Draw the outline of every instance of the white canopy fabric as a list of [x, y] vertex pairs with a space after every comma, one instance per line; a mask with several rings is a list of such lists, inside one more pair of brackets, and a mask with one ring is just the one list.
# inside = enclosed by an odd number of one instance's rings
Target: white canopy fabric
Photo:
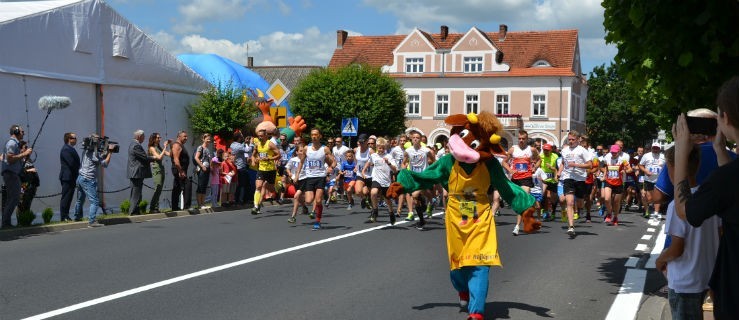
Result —
[[[71, 107], [51, 113], [35, 146], [37, 157], [35, 164], [42, 180], [37, 196], [58, 194], [61, 189], [58, 177], [60, 167], [59, 154], [65, 132], [76, 132], [80, 139], [78, 149], [81, 153], [81, 139], [94, 132], [106, 135], [121, 143], [121, 153], [114, 155], [108, 168], [104, 170], [104, 191], [123, 189], [130, 184], [126, 176], [127, 150], [135, 130], [142, 129], [147, 133], [158, 132], [167, 138], [174, 138], [178, 130], [187, 129], [189, 123], [186, 108], [197, 100], [199, 94], [211, 85], [101, 0], [57, 0], [53, 1], [0, 2], [0, 112], [0, 131], [17, 123], [26, 129], [26, 140], [32, 143], [47, 113], [36, 108], [39, 98], [46, 95], [69, 96], [72, 101]], [[36, 199], [33, 207], [36, 214], [48, 206], [58, 212], [59, 196]], [[106, 207], [116, 207], [130, 195], [127, 191], [105, 195]], [[164, 192], [161, 207], [169, 207], [169, 193]], [[172, 179], [169, 175], [164, 189], [170, 188]], [[145, 189], [144, 199], [148, 199], [152, 190]], [[169, 173], [169, 160], [164, 165]], [[0, 136], [3, 146], [6, 139]]]

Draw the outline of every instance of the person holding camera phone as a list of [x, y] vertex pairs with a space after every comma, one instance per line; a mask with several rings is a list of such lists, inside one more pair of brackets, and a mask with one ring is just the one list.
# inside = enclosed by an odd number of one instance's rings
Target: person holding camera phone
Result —
[[196, 165], [195, 170], [197, 174], [198, 182], [197, 180], [196, 199], [198, 208], [203, 209], [205, 208], [205, 196], [209, 182], [210, 176], [210, 163], [213, 156], [212, 152], [208, 147], [212, 140], [211, 135], [205, 132], [202, 136], [202, 143], [196, 150], [194, 157], [194, 161]]
[[150, 213], [159, 213], [159, 199], [164, 185], [165, 175], [162, 160], [164, 156], [170, 156], [170, 152], [167, 150], [168, 146], [172, 143], [172, 139], [165, 140], [163, 149], [160, 143], [162, 136], [157, 132], [150, 134], [148, 146], [148, 155], [155, 160], [151, 162], [151, 168], [154, 185], [154, 191], [150, 203]]
[[12, 226], [11, 221], [12, 214], [20, 201], [21, 187], [20, 175], [24, 165], [22, 160], [32, 153], [32, 149], [28, 148], [22, 151], [20, 147], [20, 141], [23, 139], [25, 132], [19, 125], [15, 124], [10, 127], [10, 139], [6, 142], [4, 152], [2, 166], [2, 174], [4, 183], [6, 187], [6, 202], [2, 214], [2, 228], [8, 228]]
[[137, 215], [141, 214], [139, 206], [142, 196], [143, 179], [152, 177], [150, 162], [157, 160], [147, 154], [141, 144], [142, 144], [145, 138], [145, 134], [143, 130], [139, 129], [134, 132], [132, 141], [129, 146], [128, 155], [127, 175], [131, 184], [130, 198], [131, 210], [130, 215]]
[[107, 167], [110, 161], [111, 156], [117, 146], [116, 144], [110, 144], [106, 143], [106, 138], [101, 138], [98, 134], [93, 134], [89, 137], [84, 139], [82, 162], [77, 180], [78, 191], [78, 195], [75, 207], [75, 220], [82, 220], [82, 206], [84, 205], [85, 197], [89, 198], [90, 206], [88, 217], [89, 222], [87, 227], [99, 227], [104, 225], [98, 222], [96, 218], [97, 211], [100, 206], [100, 202], [98, 197], [97, 178], [98, 169], [100, 166]]

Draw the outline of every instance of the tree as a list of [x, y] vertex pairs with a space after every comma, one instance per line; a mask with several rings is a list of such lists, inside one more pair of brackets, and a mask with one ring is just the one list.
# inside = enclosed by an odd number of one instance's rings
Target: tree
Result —
[[666, 115], [661, 122], [663, 128], [668, 128], [667, 124], [675, 119], [674, 115], [693, 108], [714, 106], [716, 93], [721, 84], [739, 71], [739, 37], [735, 36], [739, 28], [739, 2], [732, 0], [709, 1], [701, 0], [604, 0], [606, 41], [617, 45], [618, 51], [615, 60], [619, 67], [619, 71], [633, 91], [644, 95], [644, 100], [652, 100], [660, 111]]
[[256, 116], [257, 110], [254, 104], [247, 96], [245, 97], [243, 90], [234, 87], [232, 83], [228, 83], [224, 85], [219, 83], [217, 86], [213, 86], [203, 93], [197, 103], [192, 106], [188, 113], [190, 117], [191, 126], [196, 134], [209, 133], [218, 135], [225, 140], [231, 140], [236, 129], [244, 129]]
[[593, 145], [601, 144], [605, 146], [611, 145], [617, 139], [623, 140], [626, 146], [643, 146], [656, 136], [658, 129], [655, 123], [656, 115], [649, 107], [644, 107], [642, 98], [628, 87], [627, 83], [617, 72], [618, 66], [610, 65], [607, 69], [602, 65], [594, 68], [589, 77], [588, 83], [589, 87], [587, 109], [586, 113], [587, 133]]
[[340, 125], [342, 118], [353, 117], [359, 117], [359, 132], [381, 135], [397, 135], [405, 130], [405, 106], [406, 102], [405, 93], [400, 84], [376, 68], [365, 65], [352, 65], [338, 69], [323, 69], [315, 70], [299, 83], [292, 93], [291, 105], [293, 114], [304, 116], [309, 128], [316, 127], [320, 128], [324, 136], [333, 136], [340, 135], [341, 131]]

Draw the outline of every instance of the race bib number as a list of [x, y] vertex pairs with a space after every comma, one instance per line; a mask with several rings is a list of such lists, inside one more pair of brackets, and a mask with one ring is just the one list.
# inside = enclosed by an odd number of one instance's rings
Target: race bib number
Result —
[[616, 179], [620, 177], [619, 166], [608, 166], [607, 177], [612, 179]]
[[268, 156], [269, 155], [265, 152], [259, 152], [258, 154], [260, 158], [267, 158]]
[[516, 163], [515, 166], [515, 170], [518, 172], [528, 172], [529, 170], [529, 168], [528, 163]]
[[411, 166], [411, 171], [416, 172], [422, 172], [424, 168], [416, 166]]
[[350, 170], [345, 170], [344, 173], [344, 177], [347, 178], [352, 178], [354, 176], [354, 172]]
[[282, 161], [289, 161], [290, 158], [288, 154], [287, 153], [283, 153], [281, 159], [282, 157]]
[[651, 175], [658, 175], [661, 171], [661, 167], [657, 166], [650, 166], [648, 169]]
[[317, 160], [307, 160], [306, 162], [306, 166], [309, 168], [317, 168], [321, 167], [321, 161]]
[[546, 178], [547, 180], [554, 179], [554, 173], [544, 173], [546, 174]]

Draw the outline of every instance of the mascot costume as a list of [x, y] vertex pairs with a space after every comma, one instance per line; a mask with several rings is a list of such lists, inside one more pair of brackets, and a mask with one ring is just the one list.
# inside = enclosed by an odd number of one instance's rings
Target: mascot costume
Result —
[[468, 319], [483, 319], [485, 303], [488, 290], [490, 266], [502, 266], [498, 253], [495, 222], [487, 192], [490, 186], [498, 190], [501, 196], [517, 214], [524, 214], [524, 231], [529, 233], [539, 229], [540, 225], [533, 217], [535, 199], [518, 186], [507, 179], [499, 162], [493, 155], [505, 152], [500, 145], [501, 138], [498, 134], [502, 129], [501, 123], [493, 114], [484, 111], [480, 114], [452, 115], [445, 119], [446, 124], [452, 126], [450, 139], [448, 144], [450, 152], [422, 172], [400, 171], [396, 180], [386, 192], [389, 197], [396, 198], [401, 194], [430, 188], [435, 184], [440, 183], [448, 189], [448, 198], [445, 223], [451, 281], [459, 295], [460, 307], [469, 313]]

